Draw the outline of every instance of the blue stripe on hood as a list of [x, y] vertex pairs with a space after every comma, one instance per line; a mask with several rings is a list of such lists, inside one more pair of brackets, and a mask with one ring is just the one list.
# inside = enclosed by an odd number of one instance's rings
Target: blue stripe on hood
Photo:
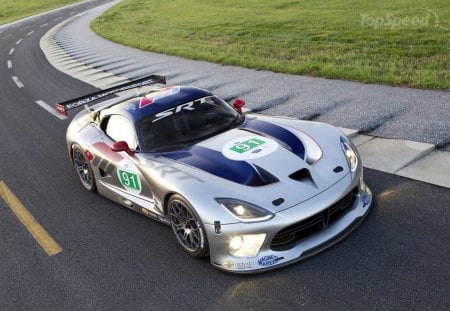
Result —
[[263, 135], [264, 136], [268, 136], [276, 140], [284, 145], [284, 147], [300, 157], [300, 158], [305, 159], [305, 148], [302, 142], [298, 137], [288, 130], [278, 125], [263, 121], [255, 119], [249, 119], [242, 125], [241, 129], [246, 130]]
[[251, 165], [244, 161], [235, 161], [227, 158], [220, 152], [203, 147], [194, 145], [185, 149], [166, 153], [164, 156], [173, 160], [201, 169], [214, 175], [243, 185], [252, 186], [261, 186], [273, 183], [278, 181], [278, 179], [266, 171], [260, 168], [255, 165]]

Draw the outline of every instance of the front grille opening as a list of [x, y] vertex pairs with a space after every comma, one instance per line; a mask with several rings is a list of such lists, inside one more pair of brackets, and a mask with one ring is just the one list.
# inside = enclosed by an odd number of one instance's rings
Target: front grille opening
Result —
[[357, 187], [341, 199], [321, 212], [294, 224], [279, 231], [273, 239], [270, 246], [273, 251], [281, 251], [289, 249], [298, 242], [332, 224], [341, 218], [353, 205], [355, 199], [359, 189]]

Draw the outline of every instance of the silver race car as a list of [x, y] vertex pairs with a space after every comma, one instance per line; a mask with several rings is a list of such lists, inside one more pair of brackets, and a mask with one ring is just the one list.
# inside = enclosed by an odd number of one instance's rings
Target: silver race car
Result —
[[[234, 273], [251, 273], [276, 268], [308, 257], [336, 243], [354, 229], [368, 213], [373, 196], [363, 180], [363, 170], [361, 160], [354, 146], [341, 131], [327, 124], [279, 117], [273, 117], [241, 112], [244, 102], [238, 98], [232, 106], [206, 90], [189, 86], [165, 86], [165, 77], [154, 75], [56, 105], [58, 111], [65, 116], [69, 110], [113, 94], [122, 94], [86, 108], [74, 117], [67, 130], [67, 147], [73, 165], [84, 188], [98, 193], [126, 207], [170, 226], [180, 246], [191, 255], [198, 257], [209, 256], [212, 266]], [[148, 88], [144, 93], [130, 92], [134, 88]]]

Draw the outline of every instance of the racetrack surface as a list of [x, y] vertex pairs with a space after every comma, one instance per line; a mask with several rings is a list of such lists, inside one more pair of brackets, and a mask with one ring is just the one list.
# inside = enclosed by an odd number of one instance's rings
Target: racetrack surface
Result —
[[316, 309], [446, 310], [450, 309], [450, 249], [449, 209], [450, 193], [447, 189], [367, 169], [365, 177], [375, 196], [375, 205], [363, 224], [346, 239], [328, 250], [309, 259], [278, 270], [257, 275], [241, 276], [230, 275], [213, 269], [207, 260], [190, 259], [176, 244], [170, 228], [121, 207], [97, 195], [84, 191], [69, 163], [64, 138], [68, 120], [61, 121], [37, 104], [38, 100], [51, 104], [94, 91], [93, 87], [61, 73], [48, 64], [39, 47], [39, 39], [50, 27], [82, 10], [105, 1], [88, 1], [77, 6], [0, 29], [0, 97], [0, 178], [61, 247], [62, 252], [49, 257], [19, 222], [4, 199], [0, 199], [0, 310], [100, 309], [139, 309], [272, 310], [276, 308], [286, 310]]

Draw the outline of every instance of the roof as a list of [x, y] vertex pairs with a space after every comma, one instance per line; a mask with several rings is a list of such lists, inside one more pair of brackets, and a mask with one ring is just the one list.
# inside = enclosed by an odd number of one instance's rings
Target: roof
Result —
[[213, 95], [208, 91], [200, 88], [189, 86], [169, 86], [149, 93], [143, 97], [137, 97], [115, 105], [108, 110], [108, 114], [119, 114], [127, 116], [131, 120], [135, 122], [147, 116], [152, 115], [157, 113], [197, 99]]

